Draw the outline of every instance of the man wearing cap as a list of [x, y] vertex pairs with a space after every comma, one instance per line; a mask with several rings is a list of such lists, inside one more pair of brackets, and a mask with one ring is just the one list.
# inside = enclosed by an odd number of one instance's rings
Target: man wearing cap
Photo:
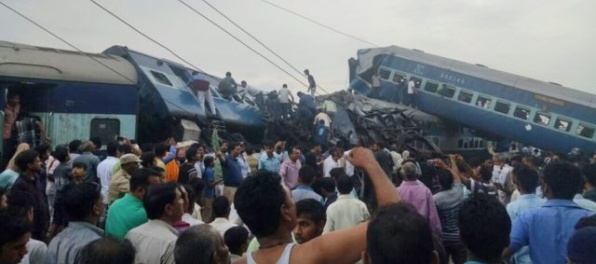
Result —
[[116, 200], [122, 197], [125, 193], [129, 192], [130, 188], [130, 183], [131, 173], [138, 168], [141, 161], [136, 155], [132, 154], [126, 154], [120, 157], [121, 169], [113, 175], [109, 185], [108, 192], [108, 196], [109, 204], [111, 204]]
[[143, 199], [149, 187], [161, 183], [161, 174], [156, 170], [149, 168], [142, 168], [134, 171], [131, 176], [130, 181], [130, 192], [120, 199], [118, 199], [112, 203], [108, 211], [105, 232], [107, 236], [122, 240], [123, 240], [128, 231], [145, 223], [148, 221], [147, 214], [143, 205]]

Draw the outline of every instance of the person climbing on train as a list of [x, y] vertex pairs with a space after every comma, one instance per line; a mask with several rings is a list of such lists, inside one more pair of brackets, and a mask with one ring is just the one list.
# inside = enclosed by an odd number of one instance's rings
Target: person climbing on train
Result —
[[313, 76], [312, 76], [307, 68], [306, 70], [305, 68], [304, 73], [307, 77], [308, 81], [308, 88], [307, 92], [311, 92], [310, 93], [313, 99], [315, 98], [316, 88], [317, 86]]
[[281, 113], [282, 119], [286, 119], [292, 116], [291, 109], [294, 102], [294, 98], [290, 91], [289, 90], [287, 84], [283, 84], [282, 88], [278, 93], [278, 99], [280, 103], [281, 107]]
[[210, 82], [204, 79], [204, 77], [199, 72], [195, 71], [192, 74], [191, 86], [197, 93], [197, 97], [199, 101], [201, 109], [207, 114], [205, 104], [208, 103], [209, 105], [210, 113], [214, 115], [216, 114], [216, 110], [214, 102], [212, 93], [210, 87]]
[[229, 100], [231, 100], [234, 95], [236, 94], [237, 90], [237, 84], [233, 78], [231, 72], [227, 72], [225, 78], [221, 80], [218, 86], [219, 90], [223, 97]]

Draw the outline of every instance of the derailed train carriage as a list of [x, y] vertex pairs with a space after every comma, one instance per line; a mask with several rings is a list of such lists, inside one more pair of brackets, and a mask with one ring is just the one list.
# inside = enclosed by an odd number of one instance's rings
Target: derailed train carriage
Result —
[[389, 47], [358, 50], [358, 58], [350, 60], [350, 88], [363, 95], [370, 96], [372, 89], [372, 76], [378, 74], [382, 92], [388, 98], [399, 98], [398, 85], [402, 79], [415, 81], [417, 106], [420, 110], [446, 120], [447, 122], [471, 128], [480, 136], [496, 140], [520, 142], [543, 149], [565, 153], [574, 148], [578, 148], [587, 153], [596, 150], [596, 95], [576, 90], [554, 83], [541, 81], [492, 69], [480, 64], [467, 63], [414, 50], [393, 46]]
[[[189, 70], [163, 60], [137, 52], [131, 51], [124, 47], [115, 46], [100, 54], [56, 49], [26, 45], [8, 42], [0, 42], [0, 87], [2, 94], [0, 101], [3, 110], [6, 106], [6, 94], [9, 89], [15, 90], [21, 97], [22, 111], [41, 121], [54, 144], [68, 142], [74, 139], [84, 139], [98, 137], [104, 142], [112, 140], [119, 136], [138, 139], [142, 142], [156, 142], [171, 137], [181, 140], [191, 139], [198, 140], [201, 135], [207, 135], [204, 130], [209, 130], [211, 123], [218, 123], [221, 129], [231, 132], [240, 132], [248, 137], [247, 140], [261, 141], [264, 124], [260, 110], [250, 104], [222, 99], [216, 91], [213, 92], [218, 115], [210, 118], [200, 109], [198, 100], [189, 87], [181, 72]], [[218, 83], [212, 83], [212, 89]], [[6, 116], [2, 113], [3, 121]]]

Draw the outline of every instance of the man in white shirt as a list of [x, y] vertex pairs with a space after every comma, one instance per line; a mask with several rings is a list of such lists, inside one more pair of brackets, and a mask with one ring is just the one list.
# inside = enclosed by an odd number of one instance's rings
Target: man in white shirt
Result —
[[353, 183], [351, 178], [347, 176], [340, 176], [337, 182], [337, 187], [340, 194], [336, 201], [328, 207], [326, 212], [327, 216], [327, 221], [325, 225], [323, 233], [327, 233], [340, 230], [346, 229], [357, 225], [368, 220], [370, 218], [370, 214], [365, 204], [356, 198], [351, 197], [350, 194], [353, 188]]
[[241, 144], [242, 150], [242, 153], [236, 158], [241, 168], [241, 173], [243, 177], [243, 179], [247, 177], [251, 172], [250, 166], [248, 164], [246, 160], [246, 154], [245, 150], [246, 148], [242, 142]]
[[108, 189], [110, 181], [111, 181], [112, 171], [114, 167], [119, 161], [117, 155], [118, 141], [112, 141], [107, 144], [107, 151], [108, 157], [104, 160], [99, 163], [97, 169], [97, 175], [100, 181], [101, 185], [101, 191], [106, 209], [109, 203], [108, 198]]
[[313, 124], [314, 125], [318, 124], [321, 119], [324, 123], [325, 127], [331, 129], [331, 125], [332, 121], [328, 114], [326, 112], [322, 111], [315, 116]]
[[343, 167], [347, 176], [353, 176], [354, 174], [355, 167], [354, 166], [349, 160], [349, 156], [351, 152], [351, 149], [346, 151], [343, 154], [343, 156], [339, 162], [339, 167]]
[[[294, 98], [287, 86], [287, 84], [283, 84], [282, 88], [278, 93], [278, 99], [281, 106], [282, 114], [282, 119], [285, 119], [289, 117], [291, 109], [291, 102], [295, 102], [294, 101]], [[290, 100], [291, 97], [291, 101]]]
[[210, 108], [210, 113], [214, 115], [216, 114], [216, 110], [209, 82], [205, 80], [203, 76], [198, 72], [194, 71], [192, 76], [191, 85], [197, 92], [197, 97], [199, 101], [201, 109], [206, 113], [205, 103], [208, 103]]
[[324, 177], [330, 177], [330, 171], [335, 168], [339, 168], [339, 159], [343, 156], [343, 152], [340, 148], [336, 148], [331, 150], [331, 154], [332, 153], [329, 157], [324, 160], [323, 165], [323, 173]]
[[375, 72], [371, 79], [372, 85], [372, 92], [371, 94], [373, 98], [378, 98], [380, 94], [380, 78], [378, 74], [378, 72]]
[[415, 92], [416, 84], [414, 80], [415, 79], [410, 79], [408, 83], [407, 96], [406, 106], [407, 105], [412, 107], [416, 107], [416, 101], [415, 96], [416, 90]]
[[144, 205], [149, 221], [144, 224], [129, 231], [125, 238], [130, 241], [137, 251], [134, 263], [157, 264], [174, 264], [174, 249], [179, 233], [173, 226], [176, 222], [180, 221], [185, 211], [183, 193], [180, 188], [176, 183], [166, 183], [152, 186], [147, 192]]
[[511, 173], [514, 168], [505, 163], [505, 157], [497, 152], [493, 157], [494, 164], [493, 171], [492, 181], [495, 186], [498, 190], [498, 198], [501, 203], [505, 206], [510, 202], [514, 187], [512, 183]]
[[213, 212], [215, 219], [209, 225], [212, 227], [223, 237], [226, 231], [231, 228], [237, 226], [228, 220], [230, 212], [230, 205], [229, 200], [222, 196], [220, 196], [214, 199], [213, 206]]

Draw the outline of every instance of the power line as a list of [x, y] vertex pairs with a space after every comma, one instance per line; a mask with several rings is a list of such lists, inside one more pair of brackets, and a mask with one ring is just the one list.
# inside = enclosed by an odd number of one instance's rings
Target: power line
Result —
[[283, 7], [275, 4], [267, 0], [259, 0], [261, 1], [272, 6], [285, 11], [294, 15], [302, 18], [315, 24], [330, 30], [337, 33], [345, 36], [376, 47], [380, 47], [380, 46], [371, 42], [365, 40], [358, 37], [333, 28], [329, 26], [325, 25], [320, 22], [314, 20], [298, 13]]
[[186, 60], [180, 56], [175, 52], [166, 46], [162, 44], [156, 40], [152, 38], [135, 27], [121, 18], [117, 15], [98, 3], [94, 0], [90, 0], [90, 1], [103, 10], [124, 24], [133, 30], [152, 42], [157, 45], [163, 48], [169, 52], [177, 58], [186, 63], [192, 67], [196, 70], [204, 74], [206, 74], [205, 72], [201, 70], [201, 69], [190, 62]]
[[244, 46], [258, 55], [280, 70], [282, 71], [292, 78], [306, 87], [308, 87], [308, 85], [303, 82], [277, 64], [270, 59], [265, 56], [264, 55], [253, 48], [236, 36], [215, 22], [209, 18], [204, 15], [200, 12], [185, 2], [181, 0], [176, 0], [179, 2], [186, 6], [186, 7], [190, 9], [198, 15], [202, 17], [215, 26], [239, 42]]
[[[206, 4], [218, 13], [225, 18], [231, 23], [249, 36], [265, 48], [274, 55], [281, 60], [299, 74], [302, 75], [302, 72], [295, 67], [285, 59], [262, 42], [252, 34], [247, 31], [218, 9], [212, 5], [206, 0], [203, 0]], [[322, 86], [317, 85], [317, 87], [326, 93], [328, 93], [326, 90], [321, 87]]]
[[91, 56], [83, 51], [64, 39], [60, 37], [41, 25], [18, 11], [9, 6], [1, 1], [0, 0], [0, 4], [33, 24], [47, 33], [58, 39], [72, 48], [76, 50], [81, 53], [81, 54], [86, 56], [100, 64], [109, 69], [118, 75], [129, 81], [133, 84], [137, 83], [124, 75], [106, 65], [102, 62]]
[[[88, 54], [72, 44], [38, 23], [1, 1], [0, 0], [0, 4], [26, 20], [30, 22], [39, 28], [76, 50], [81, 54], [86, 56], [106, 68], [120, 76], [131, 83], [131, 84], [135, 85], [138, 83], [131, 79], [114, 69]], [[169, 103], [183, 111], [189, 114], [194, 115], [194, 114], [188, 111], [174, 103], [162, 97], [164, 101]]]

